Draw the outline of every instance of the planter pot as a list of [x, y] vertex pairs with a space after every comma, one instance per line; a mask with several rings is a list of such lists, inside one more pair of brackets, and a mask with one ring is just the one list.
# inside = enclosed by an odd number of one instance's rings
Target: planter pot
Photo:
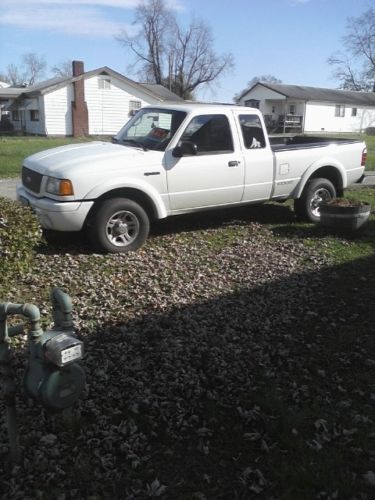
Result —
[[320, 224], [325, 227], [341, 231], [349, 231], [351, 232], [356, 231], [364, 225], [370, 216], [371, 210], [371, 205], [367, 203], [355, 203], [345, 202], [345, 200], [337, 200], [333, 199], [328, 202], [324, 202], [320, 204]]

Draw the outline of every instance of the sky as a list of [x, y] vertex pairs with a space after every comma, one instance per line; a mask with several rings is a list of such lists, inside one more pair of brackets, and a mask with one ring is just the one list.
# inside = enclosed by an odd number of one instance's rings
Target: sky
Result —
[[[214, 39], [214, 48], [217, 54], [232, 52], [236, 67], [209, 88], [201, 89], [196, 97], [209, 101], [232, 102], [234, 95], [247, 87], [247, 82], [256, 76], [270, 74], [287, 84], [334, 88], [339, 85], [332, 75], [333, 69], [327, 62], [328, 57], [340, 49], [348, 18], [359, 16], [370, 7], [375, 7], [375, 0], [168, 0], [182, 24], [187, 22], [194, 16], [202, 19], [211, 27]], [[124, 29], [137, 30], [133, 23], [135, 8], [139, 0], [0, 0], [0, 72], [5, 71], [9, 64], [21, 65], [23, 54], [33, 52], [45, 58], [49, 68], [66, 60], [83, 60], [87, 71], [106, 66], [130, 78], [137, 79], [133, 64], [134, 57], [120, 45], [115, 36]], [[46, 78], [52, 75], [47, 72]]]

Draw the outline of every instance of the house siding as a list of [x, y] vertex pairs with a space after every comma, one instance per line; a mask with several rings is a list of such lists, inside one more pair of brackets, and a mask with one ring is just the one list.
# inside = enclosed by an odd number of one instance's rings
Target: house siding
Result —
[[73, 87], [71, 83], [69, 85], [44, 95], [45, 121], [45, 134], [50, 135], [72, 135], [72, 124], [71, 103], [74, 98], [73, 95]]
[[127, 86], [115, 78], [105, 76], [105, 80], [110, 80], [110, 88], [99, 88], [99, 80], [104, 78], [99, 76], [95, 76], [85, 80], [85, 97], [89, 112], [89, 135], [115, 135], [123, 126], [129, 118], [129, 105], [130, 101], [135, 100], [140, 101], [142, 107], [149, 104], [153, 104], [158, 101], [150, 97], [146, 102], [145, 96], [132, 89], [127, 88]]
[[[306, 105], [305, 128], [305, 132], [317, 132], [321, 131], [332, 132], [361, 132], [366, 128], [373, 125], [375, 121], [375, 109], [345, 105], [345, 115], [342, 117], [335, 117], [335, 110], [337, 103], [326, 103], [310, 102]], [[356, 107], [357, 111], [357, 115], [352, 117], [352, 109]]]
[[[308, 133], [313, 132], [329, 132], [356, 133], [364, 131], [368, 127], [375, 126], [375, 106], [358, 105], [354, 104], [343, 104], [339, 102], [330, 102], [320, 101], [316, 99], [304, 101], [300, 98], [287, 98], [282, 94], [266, 87], [261, 84], [258, 84], [245, 94], [240, 101], [240, 105], [246, 105], [246, 102], [253, 99], [259, 101], [259, 108], [262, 113], [275, 121], [285, 113], [290, 113], [290, 106], [294, 106], [294, 114], [303, 117], [303, 131]], [[342, 104], [345, 108], [345, 116], [335, 116], [335, 107]], [[356, 116], [352, 116], [352, 110], [355, 107], [357, 111]]]

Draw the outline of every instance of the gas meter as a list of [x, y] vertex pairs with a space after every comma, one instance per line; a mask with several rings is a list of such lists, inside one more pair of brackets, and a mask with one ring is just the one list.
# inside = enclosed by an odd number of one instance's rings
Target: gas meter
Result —
[[72, 332], [67, 333], [66, 331], [55, 329], [44, 332], [34, 349], [30, 349], [30, 360], [24, 376], [24, 386], [27, 394], [33, 398], [39, 401], [46, 407], [53, 410], [62, 410], [73, 405], [80, 396], [85, 386], [85, 374], [82, 368], [78, 363], [82, 358], [83, 354], [83, 343], [73, 336]]
[[28, 337], [30, 355], [24, 377], [24, 386], [26, 394], [38, 401], [45, 407], [52, 410], [63, 410], [72, 406], [79, 398], [85, 386], [85, 373], [79, 362], [83, 356], [83, 343], [74, 335], [72, 316], [72, 305], [70, 297], [58, 288], [54, 288], [51, 293], [51, 298], [53, 309], [54, 328], [44, 331], [40, 328], [40, 311], [34, 304], [26, 304], [0, 303], [0, 380], [2, 387], [2, 397], [5, 405], [11, 456], [15, 462], [19, 457], [16, 411], [15, 403], [16, 387], [13, 371], [11, 365], [11, 337], [23, 334], [23, 324], [8, 327], [7, 317], [11, 315], [20, 315], [25, 317], [29, 320], [30, 326]]

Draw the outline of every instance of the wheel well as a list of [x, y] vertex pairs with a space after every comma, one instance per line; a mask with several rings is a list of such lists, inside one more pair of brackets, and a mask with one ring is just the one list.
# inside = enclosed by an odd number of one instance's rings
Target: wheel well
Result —
[[156, 209], [151, 199], [143, 192], [136, 189], [128, 188], [118, 188], [120, 189], [115, 189], [108, 192], [96, 199], [94, 204], [90, 210], [86, 219], [86, 226], [94, 218], [102, 202], [109, 199], [116, 198], [126, 198], [136, 202], [145, 210], [150, 220], [156, 217]]
[[336, 190], [338, 196], [343, 196], [343, 187], [342, 178], [340, 172], [335, 167], [331, 166], [326, 166], [320, 168], [314, 172], [311, 176], [309, 180], [316, 178], [324, 178], [329, 180], [334, 186]]

